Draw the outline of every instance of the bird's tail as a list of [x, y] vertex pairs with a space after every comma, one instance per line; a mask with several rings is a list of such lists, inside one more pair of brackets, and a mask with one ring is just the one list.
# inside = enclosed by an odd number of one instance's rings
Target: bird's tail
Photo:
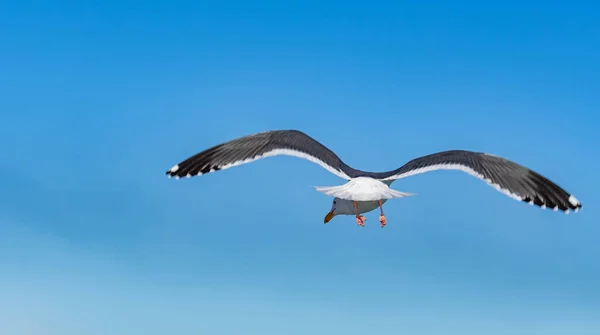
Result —
[[411, 193], [398, 191], [390, 188], [389, 191], [391, 195], [390, 198], [400, 198], [404, 197], [413, 196], [415, 195], [415, 193]]
[[336, 197], [342, 199], [357, 201], [373, 201], [385, 199], [397, 198], [401, 198], [415, 195], [416, 194], [394, 190], [388, 187], [382, 188], [368, 192], [357, 192], [351, 189], [348, 184], [335, 186], [315, 186], [316, 190], [330, 196]]

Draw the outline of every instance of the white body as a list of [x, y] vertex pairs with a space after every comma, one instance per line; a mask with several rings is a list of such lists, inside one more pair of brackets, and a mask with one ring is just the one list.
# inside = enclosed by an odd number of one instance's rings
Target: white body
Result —
[[[350, 180], [349, 182], [341, 186], [323, 187], [316, 187], [317, 191], [321, 192], [327, 195], [334, 196], [331, 211], [332, 215], [353, 215], [366, 213], [374, 210], [378, 208], [380, 199], [382, 206], [388, 199], [405, 197], [414, 195], [415, 194], [401, 192], [394, 190], [389, 187], [394, 180], [390, 180], [380, 181], [375, 179], [363, 177], [359, 177]], [[355, 201], [357, 205], [356, 209], [354, 206]]]
[[[359, 215], [370, 212], [380, 207], [378, 201], [357, 201], [357, 206], [356, 210], [353, 206], [353, 201], [338, 198], [334, 198], [331, 210], [333, 211], [334, 215], [355, 215], [357, 211]], [[382, 199], [382, 206], [388, 199]]]

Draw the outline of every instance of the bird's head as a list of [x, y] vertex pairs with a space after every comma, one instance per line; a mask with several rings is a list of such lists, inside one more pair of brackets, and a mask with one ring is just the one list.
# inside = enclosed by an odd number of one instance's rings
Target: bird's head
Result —
[[324, 223], [328, 223], [331, 219], [337, 215], [346, 215], [354, 213], [354, 209], [352, 201], [348, 200], [342, 199], [335, 197], [333, 201], [332, 200], [332, 205], [330, 210], [327, 214], [324, 219]]

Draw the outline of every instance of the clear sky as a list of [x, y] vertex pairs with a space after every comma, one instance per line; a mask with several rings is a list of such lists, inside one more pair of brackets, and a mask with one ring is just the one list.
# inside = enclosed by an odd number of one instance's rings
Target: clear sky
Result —
[[[600, 5], [594, 1], [526, 2], [511, 0], [493, 3], [477, 1], [452, 2], [244, 1], [134, 1], [12, 1], [0, 3], [0, 181], [0, 323], [3, 334], [85, 335], [224, 334], [600, 334], [600, 223], [599, 219], [600, 111]], [[349, 165], [366, 170], [390, 170], [417, 156], [449, 149], [480, 150], [510, 158], [554, 180], [581, 201], [584, 209], [573, 216], [544, 210], [510, 199], [484, 183], [461, 172], [443, 171], [420, 175], [393, 183], [394, 188], [418, 195], [386, 203], [387, 227], [380, 229], [376, 212], [367, 213], [366, 228], [358, 227], [350, 215], [322, 224], [332, 201], [312, 187], [343, 184], [343, 180], [312, 163], [290, 157], [275, 157], [198, 178], [175, 181], [163, 173], [184, 158], [218, 143], [258, 131], [298, 128], [335, 150]]]

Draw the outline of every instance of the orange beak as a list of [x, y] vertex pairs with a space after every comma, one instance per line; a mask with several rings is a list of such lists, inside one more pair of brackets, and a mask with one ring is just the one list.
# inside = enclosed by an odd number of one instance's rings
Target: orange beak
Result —
[[332, 210], [325, 216], [324, 221], [325, 225], [327, 223], [335, 216], [334, 211], [335, 210]]

